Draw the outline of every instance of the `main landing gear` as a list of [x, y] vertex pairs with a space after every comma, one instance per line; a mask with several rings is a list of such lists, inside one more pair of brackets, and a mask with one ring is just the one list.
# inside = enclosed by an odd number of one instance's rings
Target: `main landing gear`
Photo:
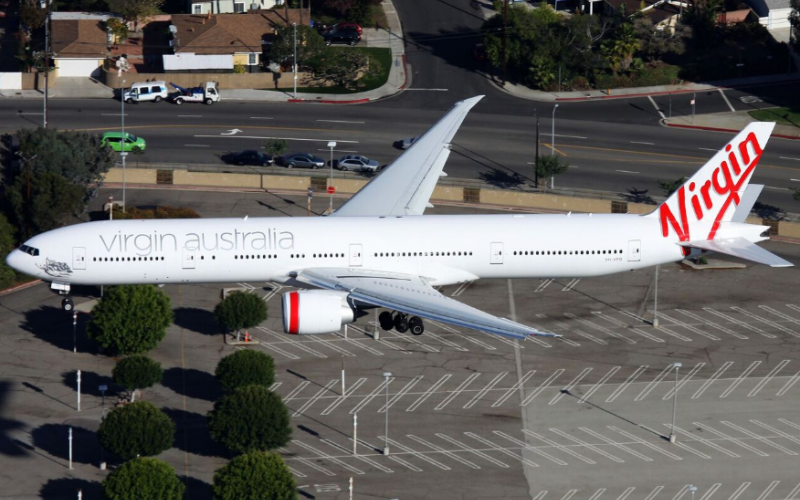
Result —
[[395, 329], [402, 334], [409, 330], [414, 335], [421, 335], [424, 331], [424, 325], [421, 318], [414, 316], [410, 317], [406, 314], [400, 313], [392, 313], [388, 311], [384, 311], [379, 316], [379, 320], [380, 326], [383, 330], [388, 331]]

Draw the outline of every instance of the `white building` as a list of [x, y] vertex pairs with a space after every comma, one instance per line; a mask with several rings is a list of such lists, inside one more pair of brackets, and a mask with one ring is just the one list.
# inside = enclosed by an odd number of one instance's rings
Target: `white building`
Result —
[[201, 14], [242, 13], [252, 9], [259, 10], [270, 9], [279, 5], [283, 5], [283, 0], [189, 0], [190, 4], [190, 14]]
[[745, 0], [747, 4], [751, 7], [759, 18], [759, 22], [770, 30], [785, 29], [790, 27], [789, 20], [789, 16], [791, 12], [790, 0]]

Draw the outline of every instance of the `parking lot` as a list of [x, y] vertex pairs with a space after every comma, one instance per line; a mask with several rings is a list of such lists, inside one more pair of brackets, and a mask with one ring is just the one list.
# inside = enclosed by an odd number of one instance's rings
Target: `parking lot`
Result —
[[[376, 339], [373, 313], [336, 335], [289, 336], [282, 333], [279, 296], [289, 290], [267, 282], [163, 287], [172, 298], [177, 320], [152, 356], [166, 369], [163, 384], [144, 391], [143, 398], [163, 408], [179, 426], [175, 446], [162, 455], [188, 484], [188, 498], [209, 498], [213, 472], [229, 460], [227, 452], [210, 440], [204, 417], [222, 393], [212, 374], [218, 360], [236, 348], [225, 344], [211, 312], [223, 287], [240, 287], [267, 300], [270, 318], [251, 333], [256, 343], [241, 348], [264, 350], [275, 358], [279, 374], [274, 387], [290, 408], [294, 426], [292, 442], [282, 452], [305, 498], [348, 498], [349, 480], [353, 478], [354, 498], [488, 498], [650, 500], [760, 500], [800, 498], [796, 464], [800, 453], [800, 359], [797, 355], [800, 315], [796, 270], [749, 266], [743, 270], [695, 271], [677, 264], [660, 268], [658, 298], [659, 328], [653, 328], [654, 269], [586, 280], [489, 281], [442, 289], [443, 293], [493, 313], [565, 335], [562, 340], [534, 339], [519, 342], [430, 322], [422, 337], [383, 331]], [[77, 353], [73, 353], [73, 324], [44, 285], [0, 297], [2, 335], [0, 397], [0, 476], [6, 495], [16, 498], [72, 498], [79, 487], [87, 498], [99, 498], [101, 452], [95, 436], [104, 403], [97, 386], [109, 383], [113, 362], [83, 336], [84, 317], [77, 324]], [[128, 190], [130, 203], [190, 206], [204, 215], [305, 215], [305, 199], [284, 195], [209, 193]], [[772, 241], [766, 248], [796, 263], [800, 246]], [[74, 429], [74, 470], [68, 470], [68, 428]], [[82, 369], [82, 402], [78, 413], [74, 371]], [[675, 401], [677, 443], [668, 443]], [[439, 207], [434, 212], [475, 212], [471, 207]], [[112, 390], [105, 398], [106, 409], [116, 401]]]

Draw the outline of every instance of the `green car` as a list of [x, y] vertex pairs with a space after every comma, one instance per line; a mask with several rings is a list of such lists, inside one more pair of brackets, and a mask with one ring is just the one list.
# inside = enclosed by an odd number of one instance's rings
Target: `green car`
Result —
[[[123, 136], [121, 132], [107, 132], [102, 135], [101, 147], [108, 145], [115, 151], [119, 152], [123, 151]], [[124, 147], [124, 151], [129, 152], [137, 148], [144, 151], [146, 147], [146, 143], [144, 139], [133, 134], [125, 133]]]

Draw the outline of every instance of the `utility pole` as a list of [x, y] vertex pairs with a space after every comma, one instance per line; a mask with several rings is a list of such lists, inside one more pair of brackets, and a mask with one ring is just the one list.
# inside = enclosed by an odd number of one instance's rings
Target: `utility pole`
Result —
[[674, 444], [677, 440], [675, 429], [676, 421], [676, 415], [677, 401], [679, 385], [679, 368], [682, 367], [682, 363], [678, 362], [674, 362], [672, 366], [675, 370], [675, 383], [673, 403], [673, 412], [672, 419], [671, 432], [669, 438], [669, 442]]
[[534, 174], [535, 186], [538, 190], [539, 184], [539, 173], [538, 169], [539, 153], [539, 121], [538, 114], [535, 109], [536, 129], [535, 154], [534, 170]]
[[507, 41], [508, 33], [507, 18], [507, 14], [508, 0], [503, 0], [503, 84], [505, 85], [507, 78]]
[[[293, 28], [293, 98], [296, 99], [297, 97], [297, 31], [296, 29], [298, 24], [294, 23], [292, 24]], [[289, 1], [285, 0], [283, 1]]]
[[[124, 110], [125, 98], [125, 86], [126, 80], [122, 80], [121, 101], [121, 153], [120, 153], [122, 164], [123, 185], [122, 196], [122, 210], [124, 214], [126, 211], [126, 159], [127, 153], [125, 149], [127, 142], [124, 129], [124, 118], [125, 114]], [[113, 212], [113, 205], [112, 210]]]
[[44, 85], [43, 118], [43, 128], [47, 129], [48, 121], [48, 111], [47, 107], [48, 101], [48, 80], [49, 70], [50, 48], [50, 34], [49, 30], [50, 20], [50, 0], [44, 0], [46, 12], [45, 25], [45, 42], [44, 75]]

